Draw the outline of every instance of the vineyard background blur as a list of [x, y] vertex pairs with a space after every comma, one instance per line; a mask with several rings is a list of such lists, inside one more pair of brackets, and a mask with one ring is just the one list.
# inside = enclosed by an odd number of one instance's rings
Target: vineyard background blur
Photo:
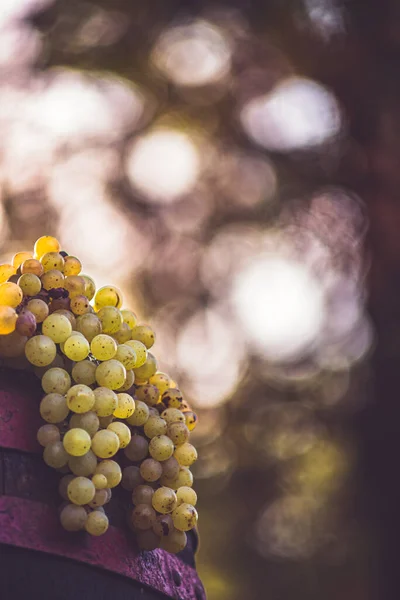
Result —
[[[341, 3], [335, 0], [304, 0], [257, 2], [102, 1], [2, 0], [0, 7], [0, 249], [2, 262], [46, 233], [58, 236], [67, 251], [78, 256], [99, 286], [110, 282], [122, 288], [127, 305], [152, 324], [158, 336], [155, 348], [162, 370], [173, 375], [201, 418], [193, 437], [201, 455], [194, 471], [199, 495], [201, 546], [197, 563], [210, 600], [367, 598], [374, 542], [360, 502], [363, 486], [360, 470], [360, 443], [354, 422], [370, 400], [368, 359], [375, 340], [365, 307], [367, 263], [364, 246], [369, 221], [362, 199], [369, 199], [368, 170], [398, 178], [396, 165], [385, 159], [396, 146], [395, 105], [386, 104], [380, 124], [378, 150], [367, 154], [373, 111], [380, 111], [379, 97], [372, 108], [363, 99], [373, 85], [379, 86], [379, 58], [370, 58], [385, 36], [391, 2], [384, 2], [372, 50], [368, 2]], [[399, 48], [399, 28], [394, 26], [386, 44]]]

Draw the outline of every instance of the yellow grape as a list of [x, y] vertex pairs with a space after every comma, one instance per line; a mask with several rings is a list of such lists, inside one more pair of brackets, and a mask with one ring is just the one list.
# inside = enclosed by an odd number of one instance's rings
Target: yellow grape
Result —
[[79, 275], [82, 267], [81, 263], [77, 257], [71, 255], [67, 255], [69, 256], [64, 257], [64, 271], [63, 271], [65, 276], [78, 275]]
[[147, 504], [152, 505], [152, 500], [154, 493], [154, 489], [147, 485], [138, 485], [133, 489], [132, 494], [132, 501], [134, 505], [143, 504]]
[[196, 509], [192, 505], [185, 503], [181, 503], [172, 513], [172, 517], [175, 528], [180, 531], [188, 531], [192, 529], [196, 526], [198, 519], [198, 515]]
[[125, 419], [130, 417], [134, 413], [135, 409], [135, 402], [133, 398], [129, 394], [125, 393], [117, 393], [118, 402], [117, 406], [114, 411], [113, 415], [120, 419]]
[[184, 503], [189, 504], [195, 506], [197, 502], [197, 495], [195, 491], [190, 487], [185, 486], [181, 486], [176, 493], [177, 498], [178, 506]]
[[17, 283], [20, 288], [25, 296], [35, 296], [40, 292], [42, 285], [40, 278], [32, 273], [26, 273], [19, 278]]
[[17, 284], [10, 282], [0, 283], [0, 305], [8, 306], [12, 308], [16, 308], [21, 302], [23, 298], [23, 293], [21, 289]]
[[160, 394], [163, 394], [168, 388], [169, 390], [171, 378], [165, 373], [161, 372], [156, 372], [149, 380], [149, 384], [154, 385], [158, 388]]
[[135, 395], [137, 399], [144, 402], [149, 406], [155, 406], [159, 401], [160, 396], [159, 391], [157, 387], [150, 384], [145, 384], [137, 387]]
[[67, 276], [64, 281], [63, 286], [69, 293], [69, 297], [72, 298], [78, 295], [85, 295], [85, 279], [78, 275], [73, 275], [71, 276]]
[[102, 308], [107, 306], [112, 307], [121, 308], [123, 299], [120, 290], [114, 286], [105, 286], [98, 289], [94, 297], [94, 306], [96, 311], [98, 311]]
[[129, 443], [131, 439], [131, 432], [128, 426], [121, 422], [116, 421], [110, 424], [107, 429], [114, 432], [118, 436], [120, 444], [121, 449], [126, 447]]
[[137, 324], [137, 317], [135, 313], [133, 311], [125, 309], [122, 309], [121, 312], [124, 322], [124, 324], [125, 322], [131, 331]]
[[85, 283], [84, 295], [88, 298], [89, 301], [92, 300], [95, 294], [96, 290], [96, 288], [94, 280], [90, 277], [86, 275], [80, 274], [80, 278], [81, 277], [84, 279]]
[[[102, 460], [97, 466], [95, 472], [96, 476], [98, 474], [105, 476], [107, 480], [107, 484], [109, 488], [113, 488], [119, 485], [122, 478], [122, 474], [120, 466], [116, 461], [112, 460]], [[106, 433], [105, 431], [102, 433]]]
[[155, 521], [156, 517], [156, 513], [154, 509], [148, 504], [138, 504], [132, 511], [130, 516], [132, 525], [134, 529], [144, 530], [148, 530], [152, 525]]
[[89, 449], [84, 455], [78, 456], [70, 456], [68, 463], [69, 468], [75, 476], [81, 476], [85, 477], [92, 476], [97, 466], [97, 458], [95, 454]]
[[122, 324], [119, 330], [113, 334], [113, 338], [116, 340], [118, 344], [123, 344], [126, 342], [131, 340], [131, 331], [129, 327], [126, 323], [122, 323]]
[[69, 409], [76, 413], [85, 413], [91, 410], [95, 403], [95, 397], [94, 393], [91, 388], [82, 384], [78, 384], [71, 387], [66, 394], [66, 398]]
[[154, 509], [158, 512], [162, 514], [167, 514], [172, 512], [177, 506], [177, 497], [174, 491], [167, 487], [164, 486], [157, 489], [154, 493], [152, 497], [152, 505]]
[[96, 488], [96, 490], [106, 489], [108, 486], [107, 478], [103, 474], [99, 473], [97, 473], [92, 477], [92, 481]]
[[192, 411], [188, 411], [184, 413], [185, 417], [185, 421], [189, 431], [193, 431], [196, 427], [198, 418], [196, 414]]
[[161, 548], [171, 553], [176, 554], [182, 551], [186, 547], [187, 541], [187, 537], [185, 532], [174, 529], [169, 535], [161, 537]]
[[49, 290], [57, 288], [63, 287], [64, 279], [62, 272], [58, 270], [53, 269], [46, 272], [41, 276], [42, 285], [45, 290]]
[[85, 529], [89, 534], [97, 537], [103, 535], [107, 530], [109, 526], [109, 521], [107, 517], [104, 513], [95, 510], [88, 514], [87, 519], [85, 525]]
[[[12, 358], [14, 359], [18, 357], [22, 357], [22, 368], [26, 368], [30, 366], [25, 357], [25, 346], [27, 339], [27, 337], [19, 334], [16, 330], [14, 332], [7, 334], [0, 335], [0, 357], [7, 358]], [[13, 360], [13, 364], [17, 369], [17, 362]], [[25, 360], [26, 362], [25, 366], [24, 364]], [[1, 315], [1, 309], [0, 312]], [[0, 320], [1, 323], [1, 317]], [[17, 322], [18, 325], [18, 319]]]
[[41, 264], [39, 260], [32, 258], [33, 259], [28, 259], [23, 262], [21, 266], [21, 274], [31, 273], [36, 275], [36, 276], [40, 277], [43, 275], [44, 271], [43, 265]]
[[60, 252], [61, 248], [60, 244], [56, 238], [51, 236], [42, 236], [35, 242], [34, 249], [34, 256], [40, 259], [45, 253], [50, 252]]
[[45, 318], [43, 322], [42, 329], [43, 334], [48, 336], [50, 338], [56, 343], [61, 343], [65, 342], [71, 335], [72, 331], [72, 327], [70, 322], [67, 317], [55, 312]]
[[11, 277], [16, 274], [16, 269], [13, 265], [9, 264], [1, 264], [0, 267], [0, 283], [4, 283], [5, 282]]
[[126, 342], [125, 343], [125, 344], [132, 348], [135, 352], [136, 354], [136, 359], [135, 368], [137, 368], [141, 366], [146, 362], [147, 358], [147, 349], [144, 344], [138, 341], [134, 340], [130, 340]]
[[166, 421], [159, 416], [150, 416], [144, 426], [144, 432], [147, 437], [151, 439], [156, 436], [163, 435], [167, 434], [167, 425]]
[[79, 384], [83, 384], [89, 386], [95, 383], [96, 380], [95, 375], [97, 365], [93, 362], [89, 360], [82, 360], [74, 365], [72, 369], [72, 376], [75, 382]]
[[99, 334], [94, 337], [91, 341], [90, 348], [91, 352], [96, 359], [103, 361], [110, 360], [116, 356], [118, 347], [116, 341], [110, 336], [106, 334]]
[[152, 527], [153, 532], [160, 538], [169, 535], [174, 529], [173, 522], [172, 518], [170, 514], [161, 514], [157, 516], [157, 517]]
[[65, 449], [69, 455], [76, 457], [85, 455], [90, 449], [91, 445], [91, 439], [89, 434], [84, 429], [78, 428], [72, 428], [65, 433], [63, 440], [63, 444]]
[[49, 313], [49, 309], [47, 304], [43, 300], [39, 299], [32, 299], [27, 303], [27, 308], [35, 317], [37, 323], [42, 323]]
[[77, 317], [76, 322], [76, 330], [82, 333], [90, 343], [98, 335], [102, 333], [102, 328], [101, 323], [99, 319], [95, 314], [88, 313]]
[[[34, 255], [30, 252], [22, 251], [23, 252], [19, 252], [14, 255], [12, 260], [12, 264], [15, 269], [18, 269], [22, 264], [25, 260], [32, 259]], [[0, 268], [0, 274], [1, 272], [1, 266]], [[1, 275], [0, 277], [0, 282], [1, 280]]]
[[83, 413], [76, 413], [71, 416], [69, 423], [70, 428], [80, 428], [85, 430], [92, 438], [99, 428], [99, 419], [94, 410]]
[[190, 443], [186, 442], [176, 448], [174, 454], [175, 457], [178, 461], [181, 466], [189, 467], [196, 461], [198, 456], [196, 448]]
[[43, 266], [45, 273], [53, 269], [63, 272], [64, 266], [64, 259], [62, 255], [57, 252], [49, 252], [41, 256], [40, 261]]
[[144, 480], [150, 482], [155, 482], [161, 477], [162, 473], [162, 468], [160, 463], [152, 458], [147, 458], [140, 464], [140, 473]]
[[79, 505], [83, 505], [87, 504], [93, 500], [96, 491], [94, 485], [91, 480], [85, 477], [79, 476], [73, 479], [69, 484], [67, 490], [69, 500], [74, 504]]
[[100, 458], [110, 458], [116, 454], [119, 449], [119, 439], [117, 435], [113, 432], [108, 430], [99, 430], [92, 439], [92, 449], [95, 454]]
[[149, 452], [152, 457], [156, 460], [160, 461], [164, 461], [168, 459], [173, 455], [174, 451], [174, 444], [168, 436], [164, 435], [157, 435], [151, 439], [149, 446]]
[[180, 422], [185, 423], [185, 418], [184, 413], [182, 413], [179, 409], [173, 408], [168, 408], [161, 413], [161, 417], [166, 421], [168, 425], [175, 422]]
[[63, 351], [66, 356], [70, 359], [74, 361], [79, 361], [84, 360], [88, 356], [90, 351], [90, 347], [89, 343], [83, 335], [76, 333], [70, 336], [66, 341], [63, 346]]
[[65, 370], [61, 368], [49, 368], [44, 374], [41, 381], [42, 387], [46, 394], [55, 393], [62, 394], [62, 395], [66, 394], [68, 390], [71, 386], [71, 379], [69, 373]]
[[136, 340], [142, 342], [147, 348], [147, 349], [151, 348], [154, 344], [155, 340], [155, 334], [152, 328], [148, 325], [136, 325], [132, 330], [132, 340]]
[[164, 405], [168, 408], [174, 408], [181, 409], [183, 401], [183, 396], [179, 389], [175, 388], [169, 388], [162, 394], [161, 399]]
[[26, 342], [25, 349], [25, 354], [30, 363], [40, 367], [49, 365], [55, 358], [57, 350], [55, 343], [48, 336], [42, 335], [38, 335], [31, 338]]
[[118, 361], [114, 359], [103, 361], [97, 368], [96, 371], [96, 380], [99, 386], [108, 387], [113, 390], [120, 388], [124, 384], [126, 376], [126, 370], [124, 366]]
[[190, 433], [185, 423], [181, 422], [175, 422], [168, 425], [167, 433], [170, 439], [173, 441], [174, 445], [179, 446], [185, 443], [189, 438]]
[[137, 462], [142, 460], [147, 457], [148, 453], [148, 449], [149, 445], [147, 440], [141, 435], [136, 434], [132, 436], [131, 440], [127, 446], [124, 451], [125, 456], [132, 462]]
[[117, 347], [116, 358], [118, 360], [122, 363], [127, 370], [133, 369], [137, 361], [136, 353], [128, 344], [122, 344]]
[[[147, 381], [156, 373], [157, 369], [157, 363], [156, 359], [152, 353], [148, 352], [146, 361], [141, 367], [135, 368], [135, 376], [137, 380]], [[129, 343], [132, 344], [132, 342]]]
[[69, 504], [64, 506], [60, 514], [60, 521], [62, 526], [66, 531], [73, 532], [79, 531], [85, 528], [85, 523], [86, 525], [88, 515], [84, 507], [73, 504]]
[[0, 335], [10, 334], [15, 331], [16, 324], [17, 320], [17, 315], [16, 311], [12, 308], [8, 306], [0, 306]]
[[40, 406], [40, 413], [43, 419], [47, 422], [52, 424], [61, 423], [67, 417], [69, 413], [69, 408], [65, 396], [60, 394], [55, 393], [51, 393], [46, 395], [41, 401]]
[[126, 373], [126, 378], [124, 384], [119, 388], [115, 391], [120, 392], [129, 391], [132, 387], [135, 381], [135, 375], [133, 371], [134, 370], [127, 370]]
[[128, 424], [134, 426], [143, 426], [147, 421], [149, 417], [149, 409], [147, 405], [143, 402], [135, 399], [135, 411], [131, 416], [126, 419]]
[[97, 315], [100, 320], [102, 325], [102, 329], [104, 333], [112, 334], [117, 332], [120, 328], [122, 326], [123, 320], [121, 312], [117, 308], [110, 306], [106, 306], [98, 310]]
[[64, 316], [70, 321], [72, 328], [72, 330], [75, 330], [77, 321], [75, 317], [72, 312], [66, 309], [58, 309], [53, 312], [53, 314], [59, 314]]
[[46, 445], [44, 449], [43, 456], [44, 462], [49, 466], [53, 468], [58, 469], [63, 467], [67, 465], [68, 461], [68, 455], [61, 441], [54, 441]]
[[107, 417], [112, 416], [114, 411], [118, 404], [118, 398], [116, 393], [110, 389], [106, 387], [99, 387], [94, 390], [95, 399], [95, 403], [93, 409], [99, 417]]
[[86, 296], [82, 294], [78, 294], [71, 299], [70, 304], [71, 311], [78, 316], [88, 314], [91, 309], [90, 303]]
[[40, 444], [44, 447], [48, 444], [55, 441], [60, 441], [60, 430], [55, 425], [51, 424], [45, 424], [40, 427], [37, 433], [37, 439]]
[[172, 478], [168, 478], [163, 474], [160, 480], [161, 484], [171, 488], [171, 489], [176, 490], [183, 486], [192, 487], [193, 483], [193, 476], [188, 467], [180, 466], [177, 476]]

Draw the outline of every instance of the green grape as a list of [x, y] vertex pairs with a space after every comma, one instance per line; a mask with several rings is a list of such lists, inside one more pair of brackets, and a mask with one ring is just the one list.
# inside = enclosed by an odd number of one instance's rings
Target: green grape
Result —
[[56, 343], [62, 343], [66, 341], [71, 335], [72, 331], [72, 327], [70, 322], [67, 317], [55, 312], [46, 317], [43, 322], [42, 329], [43, 334], [46, 335]]
[[[107, 488], [108, 486], [107, 478], [103, 475], [104, 474], [98, 473], [94, 475], [93, 474], [92, 481], [95, 486], [96, 490], [102, 490]], [[96, 460], [96, 465], [97, 463], [97, 458]]]
[[136, 398], [144, 403], [149, 406], [155, 406], [159, 401], [160, 396], [159, 391], [157, 387], [150, 384], [144, 384], [137, 387], [135, 394]]
[[154, 385], [158, 388], [160, 395], [162, 395], [168, 388], [169, 390], [171, 378], [165, 373], [161, 372], [156, 372], [149, 380], [149, 384]]
[[0, 284], [0, 305], [7, 306], [12, 308], [16, 308], [22, 301], [23, 297], [23, 293], [20, 287], [15, 283], [9, 282], [5, 282]]
[[41, 279], [32, 273], [26, 273], [19, 278], [17, 284], [21, 289], [25, 297], [26, 296], [34, 296], [38, 294], [42, 287]]
[[193, 431], [195, 428], [197, 424], [197, 420], [198, 420], [196, 413], [192, 411], [188, 411], [184, 413], [185, 417], [185, 421], [189, 431]]
[[54, 360], [57, 350], [55, 343], [48, 336], [42, 335], [38, 335], [31, 338], [26, 342], [25, 349], [25, 354], [30, 363], [36, 366], [47, 366]]
[[[157, 363], [156, 359], [152, 353], [148, 352], [146, 361], [141, 367], [135, 368], [135, 375], [136, 379], [141, 381], [146, 382], [156, 373], [157, 369]], [[132, 342], [129, 343], [132, 344]]]
[[114, 432], [118, 436], [120, 444], [119, 446], [121, 449], [127, 446], [131, 440], [131, 432], [128, 426], [121, 422], [116, 421], [110, 424], [107, 429]]
[[179, 446], [185, 443], [189, 438], [190, 433], [185, 423], [179, 422], [169, 424], [167, 430], [167, 434], [174, 444], [174, 445]]
[[91, 444], [91, 439], [89, 434], [84, 429], [78, 428], [73, 428], [65, 433], [63, 440], [63, 444], [65, 449], [70, 456], [76, 457], [80, 457], [86, 454], [90, 450]]
[[180, 409], [182, 406], [183, 398], [182, 394], [179, 389], [175, 388], [170, 388], [162, 394], [161, 400], [164, 405], [168, 408], [175, 408]]
[[75, 257], [71, 255], [67, 255], [69, 256], [64, 257], [64, 267], [63, 271], [65, 276], [78, 275], [79, 275], [80, 272], [82, 267], [81, 263], [78, 258]]
[[60, 244], [56, 238], [52, 236], [42, 236], [35, 242], [34, 247], [34, 255], [39, 259], [48, 252], [60, 252], [61, 248]]
[[110, 416], [99, 416], [99, 421], [100, 429], [107, 429], [108, 425], [114, 421], [114, 419], [113, 415], [108, 415]]
[[126, 373], [126, 378], [124, 383], [121, 387], [116, 390], [119, 394], [119, 392], [130, 391], [133, 385], [135, 380], [135, 376], [133, 371], [131, 370], [127, 370]]
[[193, 476], [190, 470], [186, 467], [180, 466], [178, 474], [176, 477], [169, 479], [163, 475], [160, 480], [161, 485], [164, 485], [176, 491], [179, 488], [183, 486], [192, 487], [193, 483]]
[[126, 323], [122, 323], [122, 324], [119, 330], [113, 334], [114, 339], [116, 340], [118, 344], [123, 344], [127, 341], [131, 341], [131, 331], [129, 327]]
[[31, 299], [28, 303], [26, 308], [35, 316], [37, 323], [42, 323], [49, 313], [49, 309], [47, 304], [43, 300], [37, 299]]
[[80, 278], [81, 277], [84, 279], [85, 283], [84, 295], [88, 298], [89, 301], [92, 300], [95, 294], [96, 290], [96, 288], [94, 280], [90, 277], [89, 276], [80, 274]]
[[116, 342], [111, 336], [104, 334], [99, 334], [94, 337], [91, 341], [90, 349], [94, 357], [98, 360], [104, 361], [112, 359], [116, 356], [118, 347]]
[[147, 348], [147, 349], [151, 348], [154, 344], [155, 340], [155, 333], [149, 325], [138, 325], [132, 328], [132, 340], [136, 340], [142, 342]]
[[43, 265], [41, 264], [39, 260], [31, 258], [32, 259], [27, 259], [22, 263], [21, 268], [21, 273], [24, 274], [30, 273], [34, 274], [39, 277], [43, 276], [44, 270]]
[[146, 439], [140, 435], [136, 434], [131, 437], [131, 439], [129, 443], [124, 450], [124, 453], [127, 458], [133, 462], [138, 462], [147, 457], [148, 453], [148, 449], [149, 445]]
[[150, 551], [154, 550], [159, 547], [160, 543], [159, 537], [155, 534], [153, 530], [150, 529], [136, 532], [136, 540], [138, 545], [141, 550]]
[[0, 264], [0, 283], [5, 283], [8, 279], [16, 274], [16, 267], [10, 264]]
[[66, 399], [62, 394], [52, 393], [47, 395], [41, 400], [40, 407], [40, 413], [43, 419], [47, 422], [53, 424], [57, 423], [61, 423], [69, 414], [69, 410]]
[[179, 471], [180, 466], [176, 458], [173, 456], [166, 460], [162, 462], [162, 478], [165, 478], [167, 480], [172, 480], [178, 477]]
[[44, 447], [48, 444], [55, 441], [60, 441], [60, 431], [55, 425], [51, 424], [45, 424], [40, 427], [37, 434], [37, 439], [40, 444]]
[[97, 316], [91, 313], [87, 313], [78, 317], [76, 320], [76, 330], [82, 333], [89, 342], [91, 342], [97, 336], [102, 333], [102, 328], [101, 323]]
[[83, 384], [89, 386], [95, 383], [96, 379], [95, 374], [97, 366], [95, 363], [89, 360], [83, 360], [75, 364], [72, 369], [72, 376], [75, 382], [79, 384]]
[[126, 370], [124, 366], [118, 361], [114, 359], [103, 361], [97, 368], [96, 371], [96, 380], [99, 386], [107, 387], [113, 390], [120, 388], [124, 384], [126, 376]]
[[152, 505], [152, 500], [154, 493], [154, 489], [147, 485], [137, 485], [132, 492], [132, 501], [134, 505], [147, 504]]
[[170, 514], [161, 514], [157, 515], [156, 519], [152, 527], [154, 533], [160, 538], [169, 535], [174, 529], [172, 517]]
[[[11, 273], [11, 275], [16, 273], [15, 272], [22, 264], [25, 260], [32, 259], [34, 255], [30, 252], [24, 251], [14, 254], [12, 261], [12, 265], [14, 269], [14, 273]], [[10, 277], [5, 277], [4, 281], [8, 279]], [[1, 265], [4, 266], [11, 266], [9, 265]], [[1, 267], [0, 270], [1, 272]]]
[[174, 526], [177, 530], [186, 532], [192, 529], [196, 526], [198, 519], [198, 515], [196, 509], [191, 504], [183, 503], [173, 510], [172, 515]]
[[54, 269], [63, 272], [64, 268], [64, 258], [60, 253], [56, 252], [48, 252], [40, 258], [41, 265], [42, 264], [45, 272], [47, 272]]
[[93, 475], [96, 469], [97, 465], [97, 458], [95, 454], [90, 450], [87, 453], [81, 456], [72, 456], [69, 458], [68, 465], [70, 469], [75, 476], [82, 476], [87, 477]]
[[157, 461], [151, 458], [146, 458], [142, 463], [140, 467], [140, 473], [144, 480], [150, 482], [155, 482], [161, 477], [162, 473], [162, 468], [160, 462]]
[[121, 484], [124, 489], [128, 491], [134, 490], [137, 486], [142, 485], [144, 481], [140, 473], [139, 467], [135, 466], [128, 466], [123, 469], [122, 473], [122, 477]]
[[74, 479], [74, 475], [70, 474], [67, 474], [60, 479], [58, 487], [58, 491], [61, 496], [63, 499], [68, 501], [68, 497], [67, 490], [69, 483]]
[[[27, 337], [21, 335], [16, 331], [12, 331], [14, 332], [4, 335], [0, 335], [0, 357], [7, 358], [12, 358], [23, 357], [23, 360], [26, 360], [24, 356], [25, 352], [25, 348]], [[28, 362], [28, 364], [23, 366], [23, 368], [30, 366]], [[15, 365], [15, 361], [13, 361], [13, 365]], [[0, 315], [1, 313], [1, 307], [0, 308]]]
[[133, 397], [126, 393], [118, 393], [117, 395], [118, 399], [118, 403], [116, 408], [113, 414], [116, 417], [120, 419], [125, 419], [130, 417], [134, 413], [135, 409], [135, 403]]
[[174, 529], [170, 534], [161, 538], [161, 548], [171, 553], [176, 554], [182, 551], [186, 547], [187, 541], [187, 537], [185, 532]]
[[67, 291], [68, 289], [70, 300], [76, 296], [81, 295], [85, 295], [85, 285], [86, 283], [84, 278], [78, 275], [71, 276], [67, 276], [63, 282], [63, 286]]
[[162, 514], [172, 513], [177, 506], [177, 497], [174, 491], [167, 487], [159, 487], [154, 493], [152, 500], [152, 505], [155, 510]]
[[64, 354], [69, 358], [74, 361], [80, 361], [86, 359], [90, 351], [90, 347], [89, 343], [83, 335], [79, 335], [75, 333], [68, 338], [64, 344], [63, 349]]
[[122, 295], [120, 291], [116, 287], [112, 286], [105, 286], [98, 289], [96, 293], [94, 299], [94, 304], [96, 312], [105, 307], [112, 307], [121, 308], [122, 304]]
[[53, 468], [58, 469], [67, 465], [69, 457], [61, 441], [53, 441], [46, 445], [44, 449], [43, 456], [44, 462], [49, 466]]
[[120, 328], [123, 322], [123, 318], [120, 311], [116, 308], [111, 306], [105, 306], [98, 311], [97, 315], [101, 322], [103, 331], [104, 333], [113, 334], [117, 332]]
[[87, 521], [87, 515], [86, 511], [83, 506], [78, 506], [74, 504], [69, 504], [64, 506], [60, 514], [60, 521], [63, 528], [68, 531], [79, 531], [85, 528], [85, 525]]
[[195, 506], [197, 502], [197, 494], [191, 487], [183, 486], [178, 489], [176, 493], [178, 505], [179, 506], [184, 503], [189, 504]]
[[114, 411], [118, 404], [118, 398], [116, 393], [106, 387], [99, 387], [94, 390], [95, 399], [95, 403], [93, 409], [99, 417], [107, 417], [112, 416]]
[[167, 425], [166, 421], [159, 416], [150, 416], [144, 426], [144, 432], [147, 437], [150, 438], [161, 435], [165, 435], [167, 432]]
[[156, 517], [156, 513], [152, 507], [148, 504], [139, 504], [131, 511], [131, 522], [134, 529], [145, 530], [149, 529], [155, 521]]
[[128, 326], [131, 331], [137, 324], [138, 319], [137, 318], [136, 314], [132, 311], [127, 309], [122, 309], [121, 312], [124, 321]]
[[136, 354], [136, 359], [135, 368], [138, 368], [145, 364], [148, 354], [147, 349], [144, 344], [136, 340], [128, 340], [125, 344], [132, 348]]
[[42, 285], [45, 290], [49, 290], [57, 288], [63, 287], [64, 283], [64, 276], [60, 270], [53, 269], [44, 273], [41, 278]]
[[53, 314], [58, 314], [64, 316], [70, 321], [72, 328], [72, 330], [75, 330], [77, 321], [75, 317], [72, 312], [66, 309], [58, 309], [54, 311], [53, 310]]
[[143, 402], [135, 399], [135, 411], [131, 416], [126, 419], [128, 424], [132, 426], [143, 426], [147, 421], [149, 417], [149, 409], [147, 405]]
[[100, 458], [110, 458], [118, 452], [119, 448], [119, 438], [114, 432], [107, 430], [100, 430], [96, 433], [92, 439], [92, 449], [95, 454]]
[[187, 442], [177, 447], [174, 453], [175, 458], [176, 458], [181, 466], [189, 467], [196, 461], [198, 456], [196, 448], [190, 443]]
[[159, 435], [152, 438], [149, 444], [149, 452], [152, 458], [161, 462], [168, 459], [173, 455], [174, 451], [174, 445], [172, 441], [168, 437], [164, 435]]
[[121, 469], [119, 465], [116, 461], [112, 460], [104, 460], [97, 464], [95, 474], [100, 474], [105, 476], [107, 480], [108, 487], [111, 488], [118, 486], [122, 478], [122, 474]]
[[176, 422], [180, 422], [185, 423], [185, 418], [184, 413], [182, 413], [179, 409], [173, 408], [168, 408], [161, 413], [161, 416], [167, 423], [169, 425]]
[[94, 411], [87, 411], [89, 412], [78, 414], [73, 414], [70, 419], [70, 428], [79, 428], [84, 429], [92, 438], [99, 428], [99, 419], [97, 415]]
[[86, 477], [78, 476], [73, 479], [69, 484], [67, 490], [69, 500], [74, 504], [82, 506], [91, 502], [94, 497], [96, 491], [94, 485], [91, 480]]
[[85, 314], [90, 314], [89, 312], [91, 308], [89, 301], [86, 296], [82, 294], [78, 294], [73, 297], [70, 302], [70, 306], [71, 310], [74, 314], [74, 315], [81, 316]]
[[12, 308], [8, 306], [0, 306], [0, 335], [4, 335], [9, 334], [15, 331], [18, 316], [17, 315], [16, 311]]
[[[89, 506], [93, 509], [103, 506], [107, 503], [108, 498], [108, 494], [106, 489], [99, 489], [101, 490], [96, 489], [95, 495], [93, 499], [89, 504]], [[92, 480], [93, 482], [93, 477]]]
[[117, 347], [116, 359], [120, 361], [124, 366], [128, 370], [133, 369], [134, 365], [135, 365], [137, 360], [135, 351], [129, 346], [125, 344], [122, 344]]
[[86, 531], [93, 536], [100, 536], [104, 534], [108, 529], [109, 525], [109, 521], [107, 517], [104, 513], [95, 510], [88, 514], [85, 526]]
[[89, 411], [94, 407], [95, 401], [95, 396], [93, 391], [87, 386], [83, 384], [78, 384], [71, 387], [68, 391], [66, 397], [67, 403], [70, 410], [76, 413], [85, 413]]
[[41, 381], [43, 390], [47, 394], [53, 393], [57, 393], [62, 395], [66, 394], [68, 390], [71, 386], [71, 380], [70, 376], [66, 370], [57, 367], [48, 369], [44, 374]]
[[17, 333], [23, 336], [31, 337], [36, 332], [37, 326], [36, 320], [34, 315], [28, 310], [24, 309], [18, 316], [15, 328]]

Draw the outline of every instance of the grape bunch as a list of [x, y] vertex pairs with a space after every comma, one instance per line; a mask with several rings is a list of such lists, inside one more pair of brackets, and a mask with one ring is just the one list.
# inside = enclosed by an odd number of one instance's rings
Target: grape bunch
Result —
[[60, 511], [60, 522], [67, 531], [86, 530], [90, 535], [99, 536], [107, 531], [109, 522], [104, 508], [111, 498], [113, 489], [120, 484], [131, 495], [132, 503], [127, 517], [129, 527], [134, 533], [140, 548], [150, 550], [160, 547], [173, 553], [183, 550], [187, 543], [186, 532], [196, 526], [198, 515], [195, 507], [197, 499], [190, 468], [197, 458], [197, 451], [189, 441], [190, 433], [196, 426], [197, 417], [184, 400], [176, 384], [168, 374], [157, 371], [157, 360], [149, 350], [154, 345], [155, 335], [150, 326], [139, 323], [134, 311], [122, 308], [122, 293], [114, 286], [104, 286], [97, 290], [92, 278], [81, 273], [82, 266], [79, 259], [62, 251], [59, 243], [53, 236], [43, 236], [36, 241], [33, 252], [18, 252], [11, 263], [0, 265], [0, 360], [9, 367], [32, 369], [41, 380], [44, 395], [40, 403], [40, 414], [44, 421], [37, 434], [45, 463], [63, 475], [59, 483], [59, 492], [64, 501]]

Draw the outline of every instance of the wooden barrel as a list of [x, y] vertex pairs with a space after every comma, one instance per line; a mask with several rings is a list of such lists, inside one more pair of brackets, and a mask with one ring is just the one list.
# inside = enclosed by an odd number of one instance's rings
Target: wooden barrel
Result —
[[196, 572], [194, 558], [197, 545], [197, 532], [189, 532], [187, 548], [176, 556], [159, 549], [152, 551], [139, 551], [126, 524], [126, 516], [130, 495], [118, 487], [113, 490], [113, 496], [107, 507], [110, 527], [106, 534], [97, 538], [83, 532], [73, 533], [64, 531], [59, 522], [58, 510], [61, 500], [57, 490], [60, 475], [45, 465], [42, 458], [42, 449], [36, 439], [36, 433], [42, 423], [39, 412], [39, 404], [43, 393], [37, 378], [28, 372], [0, 368], [0, 597], [9, 600], [36, 597], [42, 600], [102, 599], [159, 600], [172, 597], [177, 600], [205, 600], [204, 590]]

